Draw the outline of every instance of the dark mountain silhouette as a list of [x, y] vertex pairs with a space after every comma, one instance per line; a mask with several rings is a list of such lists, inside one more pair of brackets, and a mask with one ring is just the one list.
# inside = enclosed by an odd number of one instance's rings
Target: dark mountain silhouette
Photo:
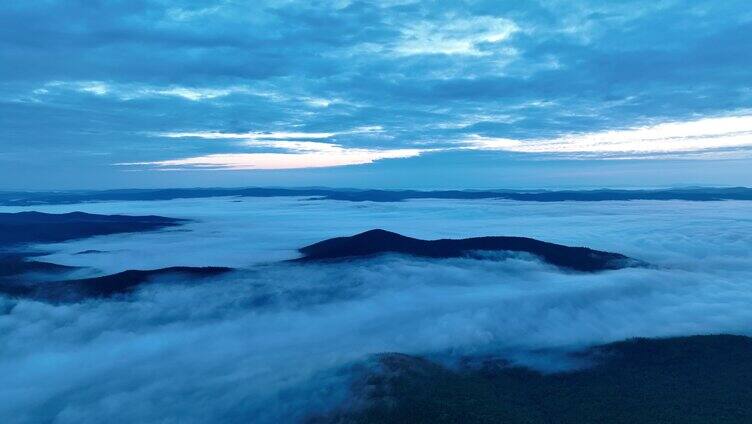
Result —
[[[185, 281], [217, 275], [229, 271], [229, 268], [213, 267], [175, 267], [153, 270], [131, 270], [111, 275], [91, 278], [49, 281], [49, 274], [60, 274], [76, 268], [30, 259], [44, 253], [19, 249], [23, 244], [57, 242], [102, 235], [156, 230], [183, 224], [185, 220], [156, 216], [101, 215], [76, 212], [61, 214], [51, 214], [36, 212], [0, 213], [0, 258], [0, 292], [12, 296], [55, 302], [79, 301], [84, 299], [108, 297], [128, 293], [142, 285], [163, 277]], [[93, 253], [98, 251], [89, 250], [82, 253]]]
[[75, 253], [75, 255], [86, 255], [103, 253], [107, 253], [107, 251], [103, 251], [94, 249], [89, 249], [81, 251]]
[[304, 256], [296, 261], [342, 260], [387, 253], [394, 253], [433, 258], [447, 258], [467, 256], [475, 251], [505, 251], [530, 253], [555, 266], [580, 271], [589, 272], [620, 268], [636, 265], [637, 261], [620, 254], [594, 250], [582, 247], [570, 247], [522, 237], [481, 237], [461, 239], [422, 240], [379, 229], [375, 229], [349, 237], [340, 237], [326, 240], [298, 249]]
[[399, 354], [381, 354], [373, 362], [355, 370], [359, 377], [354, 379], [351, 396], [341, 410], [309, 419], [308, 423], [408, 423], [412, 424], [473, 423], [549, 424], [615, 423], [620, 424], [645, 423], [688, 424], [752, 422], [752, 338], [739, 336], [715, 335], [654, 339], [635, 339], [592, 348], [580, 354], [594, 362], [593, 366], [579, 370], [548, 374], [513, 366], [502, 360], [469, 360], [470, 365], [447, 368], [423, 358]]
[[42, 204], [68, 204], [103, 201], [138, 201], [231, 196], [242, 197], [269, 197], [292, 196], [314, 197], [333, 200], [357, 201], [393, 202], [411, 199], [502, 199], [545, 202], [560, 201], [650, 200], [676, 200], [699, 201], [732, 200], [752, 200], [752, 188], [740, 187], [722, 188], [696, 187], [643, 190], [613, 190], [609, 189], [587, 190], [447, 190], [440, 191], [336, 189], [315, 187], [309, 188], [251, 188], [198, 188], [176, 189], [140, 189], [93, 191], [29, 192], [0, 192], [0, 205], [11, 206], [32, 206]]
[[183, 224], [185, 220], [156, 216], [101, 215], [76, 212], [60, 214], [52, 214], [37, 212], [20, 212], [18, 213], [0, 213], [0, 247], [16, 244], [57, 242], [94, 236], [121, 233], [147, 231]]
[[76, 267], [61, 265], [48, 262], [27, 259], [30, 257], [35, 256], [36, 252], [0, 252], [0, 279], [11, 276], [23, 274], [56, 274], [74, 270]]
[[24, 250], [19, 250], [19, 246], [34, 243], [50, 243], [110, 234], [150, 231], [179, 225], [187, 221], [185, 220], [156, 216], [102, 215], [79, 212], [52, 214], [37, 212], [21, 212], [17, 213], [0, 213], [0, 278], [24, 274], [47, 274], [67, 272], [76, 268], [37, 260], [29, 260], [30, 257], [42, 255], [44, 253]]
[[157, 281], [170, 282], [178, 281], [184, 283], [229, 272], [232, 268], [220, 267], [170, 267], [154, 270], [130, 270], [114, 274], [98, 277], [47, 282], [20, 282], [0, 281], [0, 293], [15, 297], [28, 298], [56, 303], [63, 302], [75, 302], [93, 298], [105, 298], [129, 293], [142, 285]]

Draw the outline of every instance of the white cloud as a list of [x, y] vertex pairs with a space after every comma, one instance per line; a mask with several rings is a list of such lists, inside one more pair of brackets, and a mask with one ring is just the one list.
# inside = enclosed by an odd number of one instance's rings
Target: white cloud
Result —
[[325, 132], [256, 132], [234, 133], [229, 133], [214, 131], [197, 131], [195, 132], [172, 132], [156, 133], [157, 136], [172, 138], [182, 138], [191, 137], [209, 139], [243, 139], [247, 140], [264, 139], [321, 139], [333, 137], [337, 133]]
[[114, 84], [101, 81], [53, 81], [45, 84], [43, 88], [32, 90], [36, 94], [50, 94], [53, 88], [82, 92], [100, 96], [109, 95], [125, 101], [136, 99], [158, 97], [176, 97], [194, 101], [209, 100], [239, 93], [263, 96], [267, 96], [267, 93], [258, 93], [246, 87], [240, 86], [230, 86], [221, 88], [172, 86], [161, 87], [132, 84]]
[[450, 19], [444, 22], [421, 21], [405, 27], [402, 31], [402, 39], [395, 48], [396, 54], [408, 56], [412, 55], [435, 54], [480, 56], [490, 54], [480, 49], [478, 45], [482, 43], [497, 43], [505, 40], [520, 29], [512, 20], [501, 18], [483, 16], [470, 19]]
[[244, 85], [215, 86], [211, 87], [171, 85], [159, 86], [134, 83], [118, 83], [99, 81], [78, 81], [51, 81], [38, 88], [32, 90], [32, 94], [54, 94], [54, 89], [63, 90], [69, 90], [101, 96], [107, 95], [123, 101], [148, 98], [171, 97], [179, 98], [196, 102], [215, 99], [237, 94], [260, 97], [276, 102], [288, 102], [297, 101], [314, 108], [326, 108], [334, 104], [353, 104], [342, 98], [328, 98], [316, 96], [295, 96], [271, 89], [262, 85], [255, 87]]
[[171, 168], [192, 168], [242, 170], [254, 169], [259, 170], [318, 168], [352, 165], [368, 164], [381, 159], [407, 158], [418, 156], [424, 151], [420, 149], [393, 149], [387, 150], [365, 149], [349, 149], [334, 145], [329, 145], [323, 150], [294, 151], [290, 153], [239, 153], [213, 154], [195, 157], [151, 162], [125, 163], [120, 165], [148, 165]]
[[97, 95], [106, 95], [110, 90], [107, 84], [100, 82], [92, 81], [94, 82], [81, 83], [79, 90]]
[[269, 140], [249, 140], [242, 143], [243, 145], [251, 147], [263, 147], [281, 149], [296, 152], [340, 152], [343, 148], [336, 144], [332, 143], [292, 140], [277, 140], [271, 139]]
[[59, 89], [67, 89], [91, 94], [99, 96], [105, 95], [111, 92], [112, 88], [107, 83], [100, 81], [77, 81], [73, 82], [59, 81], [52, 81], [45, 84], [44, 87], [36, 89], [32, 91], [35, 94], [50, 94], [51, 90], [56, 88]]
[[215, 14], [220, 10], [220, 6], [215, 6], [213, 7], [201, 8], [192, 10], [175, 7], [176, 8], [171, 8], [166, 11], [166, 16], [170, 19], [181, 22], [190, 21], [199, 18], [203, 18], [209, 15]]
[[672, 122], [621, 130], [614, 130], [568, 135], [550, 139], [521, 140], [506, 138], [497, 138], [472, 135], [461, 142], [467, 149], [484, 150], [498, 150], [529, 153], [600, 154], [642, 154], [687, 153], [716, 149], [752, 147], [752, 115], [698, 119], [694, 121]]
[[212, 99], [229, 95], [235, 92], [246, 91], [235, 88], [222, 89], [200, 88], [172, 87], [164, 89], [141, 89], [137, 95], [142, 95], [147, 96], [154, 95], [180, 97], [189, 100], [195, 101]]
[[[311, 141], [309, 139], [325, 139], [337, 135], [337, 133], [297, 132], [262, 132], [228, 133], [209, 131], [197, 132], [169, 132], [155, 134], [162, 137], [175, 138], [194, 137], [208, 139], [221, 139], [242, 140], [241, 144], [246, 147], [280, 149], [285, 152], [223, 153], [160, 161], [127, 163], [120, 163], [116, 165], [148, 165], [170, 170], [190, 168], [199, 169], [219, 169], [236, 170], [253, 169], [257, 170], [318, 168], [365, 164], [384, 159], [406, 158], [418, 156], [428, 150], [407, 148], [395, 149], [353, 148], [334, 143]], [[355, 129], [357, 131], [380, 131], [380, 126]]]
[[325, 108], [329, 106], [333, 103], [333, 100], [326, 99], [322, 98], [308, 98], [304, 101], [309, 105], [315, 107]]

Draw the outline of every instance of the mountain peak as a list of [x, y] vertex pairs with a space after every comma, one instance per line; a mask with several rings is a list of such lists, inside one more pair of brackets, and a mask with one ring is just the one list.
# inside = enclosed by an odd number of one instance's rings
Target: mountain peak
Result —
[[377, 229], [373, 229], [359, 233], [355, 235], [351, 236], [351, 238], [410, 238], [405, 236], [398, 233], [378, 228]]

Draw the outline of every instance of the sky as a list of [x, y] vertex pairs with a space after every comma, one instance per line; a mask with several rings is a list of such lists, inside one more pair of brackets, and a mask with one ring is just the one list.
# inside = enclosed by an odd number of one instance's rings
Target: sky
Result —
[[412, 1], [408, 0], [291, 2], [287, 1], [42, 0], [31, 2], [5, 1], [0, 6], [0, 190], [212, 186], [314, 186], [392, 188], [510, 188], [655, 187], [685, 185], [752, 185], [752, 12], [747, 1], [469, 1]]

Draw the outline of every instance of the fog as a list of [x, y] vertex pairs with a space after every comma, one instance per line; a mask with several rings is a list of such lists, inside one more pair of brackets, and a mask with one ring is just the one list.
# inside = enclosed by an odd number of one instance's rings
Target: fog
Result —
[[[723, 332], [748, 335], [752, 321], [752, 204], [743, 202], [640, 202], [549, 203], [427, 200], [398, 203], [360, 203], [289, 199], [197, 199], [162, 202], [123, 202], [39, 207], [42, 212], [82, 211], [97, 213], [155, 214], [195, 220], [181, 228], [149, 233], [106, 236], [38, 247], [55, 252], [44, 259], [70, 265], [90, 266], [90, 274], [178, 265], [222, 265], [240, 268], [235, 272], [200, 284], [160, 280], [125, 298], [57, 305], [0, 297], [0, 400], [0, 422], [30, 422], [288, 422], [333, 406], [347, 398], [348, 367], [383, 351], [447, 358], [471, 355], [499, 355], [546, 371], [565, 365], [555, 356], [535, 355], [539, 349], [564, 352], [638, 336], [655, 337]], [[567, 273], [523, 255], [492, 255], [484, 259], [427, 260], [393, 255], [346, 263], [304, 265], [278, 262], [296, 256], [295, 248], [333, 236], [346, 235], [378, 227], [422, 238], [515, 235], [618, 252], [649, 262], [653, 266], [589, 274]], [[92, 248], [105, 253], [75, 254]]]

